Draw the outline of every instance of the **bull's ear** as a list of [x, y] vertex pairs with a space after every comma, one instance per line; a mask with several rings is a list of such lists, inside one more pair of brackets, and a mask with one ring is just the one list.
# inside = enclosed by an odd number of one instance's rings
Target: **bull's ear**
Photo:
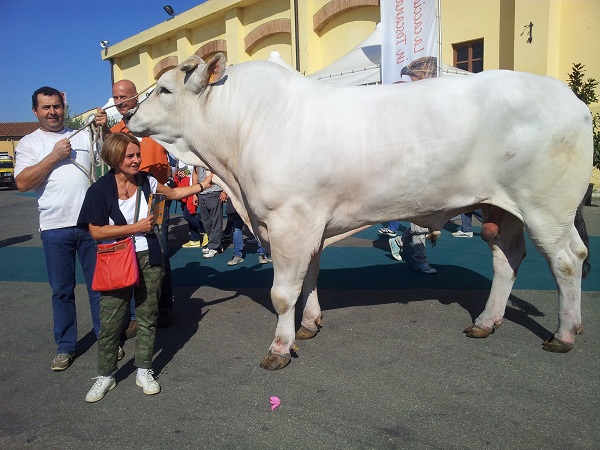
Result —
[[218, 53], [209, 61], [207, 69], [208, 79], [208, 83], [215, 83], [222, 79], [224, 75], [226, 66], [225, 58], [222, 53]]

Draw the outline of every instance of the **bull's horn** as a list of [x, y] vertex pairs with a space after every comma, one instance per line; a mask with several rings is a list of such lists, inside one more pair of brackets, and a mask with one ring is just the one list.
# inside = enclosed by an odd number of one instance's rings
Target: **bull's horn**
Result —
[[193, 55], [178, 66], [179, 70], [180, 70], [187, 73], [195, 69], [203, 60], [199, 57], [195, 55]]

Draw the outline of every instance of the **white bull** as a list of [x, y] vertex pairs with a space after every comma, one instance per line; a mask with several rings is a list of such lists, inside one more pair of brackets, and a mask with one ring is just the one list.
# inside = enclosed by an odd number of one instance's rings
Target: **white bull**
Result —
[[[543, 343], [546, 350], [564, 352], [572, 349], [576, 333], [581, 330], [581, 277], [587, 265], [587, 240], [580, 207], [592, 169], [592, 127], [589, 109], [562, 83], [554, 79], [509, 71], [491, 71], [467, 77], [443, 78], [390, 86], [340, 87], [307, 79], [269, 62], [248, 62], [225, 69], [224, 55], [218, 54], [207, 64], [195, 56], [163, 75], [147, 100], [128, 119], [128, 128], [138, 136], [151, 136], [184, 162], [207, 167], [217, 175], [237, 210], [272, 255], [274, 275], [271, 297], [278, 321], [274, 339], [261, 365], [272, 370], [287, 366], [296, 338], [312, 338], [320, 328], [321, 315], [316, 286], [321, 251], [328, 245], [372, 224], [397, 218], [439, 231], [457, 213], [483, 208], [485, 222], [482, 233], [492, 252], [494, 273], [490, 294], [483, 312], [465, 332], [472, 337], [485, 337], [500, 325], [518, 268], [525, 255], [524, 227], [546, 260], [558, 286], [559, 322], [555, 335]], [[301, 293], [305, 305], [300, 329], [295, 337], [294, 308]]]

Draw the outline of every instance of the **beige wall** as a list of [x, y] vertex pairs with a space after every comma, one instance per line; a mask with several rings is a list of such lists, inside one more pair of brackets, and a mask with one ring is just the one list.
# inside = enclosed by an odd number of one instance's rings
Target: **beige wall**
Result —
[[[203, 46], [218, 40], [226, 41], [226, 54], [229, 65], [251, 60], [265, 60], [273, 50], [277, 51], [290, 66], [296, 67], [296, 52], [298, 51], [300, 72], [310, 74], [340, 58], [370, 34], [380, 20], [379, 6], [366, 6], [369, 2], [358, 0], [297, 0], [298, 12], [298, 49], [296, 49], [296, 35], [294, 9], [295, 0], [210, 0], [110, 47], [101, 57], [114, 60], [114, 80], [126, 78], [133, 80], [140, 91], [155, 83], [155, 66], [166, 58], [180, 63]], [[600, 80], [600, 60], [596, 47], [600, 39], [600, 0], [441, 0], [442, 34], [442, 60], [447, 64], [453, 64], [452, 44], [484, 38], [484, 70], [501, 69], [516, 70], [552, 76], [565, 82], [574, 62], [586, 65], [586, 76]], [[245, 41], [248, 35], [275, 20], [288, 21], [290, 31], [274, 34], [261, 41], [250, 52], [246, 52]], [[336, 15], [321, 29], [315, 32], [314, 19], [323, 9], [336, 10]], [[529, 22], [533, 23], [531, 43], [527, 41]], [[592, 112], [600, 112], [600, 103], [591, 105]]]
[[[600, 61], [592, 43], [600, 42], [600, 0], [442, 0], [442, 60], [449, 65], [453, 63], [452, 44], [480, 38], [484, 38], [484, 68], [517, 70], [553, 76], [564, 81], [574, 62], [586, 64], [588, 76], [600, 79]], [[152, 84], [155, 80], [153, 69], [163, 58], [174, 57], [181, 62], [205, 44], [220, 39], [227, 41], [227, 57], [229, 64], [267, 58], [271, 51], [277, 50], [286, 62], [295, 67], [296, 57], [294, 0], [211, 0], [109, 48], [106, 58], [114, 58], [114, 79], [129, 78], [144, 86]], [[361, 6], [360, 0], [298, 0], [298, 27], [300, 72], [312, 73], [336, 60], [369, 35], [380, 20], [378, 6]], [[247, 53], [244, 40], [256, 28], [277, 19], [289, 20], [291, 32], [281, 33], [268, 37]], [[354, 6], [338, 14], [321, 30], [315, 32], [313, 20], [321, 8], [349, 6]], [[533, 22], [532, 43], [527, 42], [528, 30], [527, 25]]]

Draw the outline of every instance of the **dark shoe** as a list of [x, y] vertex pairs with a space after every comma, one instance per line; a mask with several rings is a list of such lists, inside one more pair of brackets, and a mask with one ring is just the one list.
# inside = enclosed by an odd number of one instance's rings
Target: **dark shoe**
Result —
[[428, 262], [420, 262], [422, 263], [415, 262], [413, 268], [416, 270], [426, 274], [433, 274], [437, 273], [437, 270], [431, 267]]
[[65, 370], [72, 364], [73, 360], [73, 355], [69, 354], [61, 353], [55, 356], [51, 365], [51, 371], [61, 371]]
[[125, 335], [127, 339], [131, 339], [137, 335], [138, 327], [137, 320], [131, 320], [125, 332]]
[[165, 328], [171, 326], [173, 318], [173, 313], [172, 309], [168, 309], [164, 310], [160, 310], [157, 322], [157, 327], [160, 328]]

